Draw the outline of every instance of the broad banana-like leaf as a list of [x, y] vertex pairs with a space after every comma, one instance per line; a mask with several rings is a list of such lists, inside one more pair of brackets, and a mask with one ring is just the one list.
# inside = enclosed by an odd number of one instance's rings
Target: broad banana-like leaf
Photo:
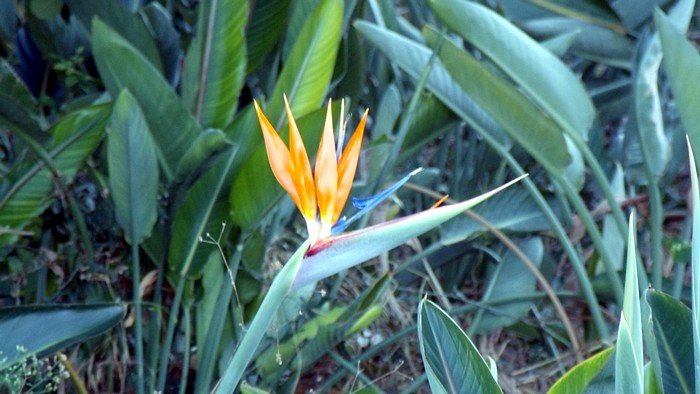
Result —
[[246, 51], [244, 31], [248, 15], [248, 2], [233, 0], [203, 1], [199, 7], [198, 30], [187, 54], [183, 79], [183, 99], [194, 112], [202, 127], [223, 128], [228, 125], [235, 114], [246, 67]]
[[486, 7], [474, 2], [457, 0], [430, 0], [430, 5], [440, 20], [467, 40], [492, 60], [559, 124], [568, 131], [576, 134], [585, 140], [589, 129], [595, 116], [594, 107], [582, 83], [564, 63], [550, 52], [505, 19]]
[[185, 108], [179, 97], [157, 69], [126, 40], [99, 19], [94, 19], [92, 25], [92, 40], [95, 62], [105, 85], [112, 97], [117, 97], [122, 89], [128, 88], [142, 109], [154, 139], [160, 165], [167, 180], [173, 180], [176, 166], [202, 130], [194, 118]]
[[109, 126], [107, 157], [109, 172], [109, 182], [112, 200], [114, 201], [116, 218], [123, 229], [126, 240], [131, 244], [138, 244], [150, 234], [157, 218], [158, 166], [153, 140], [141, 109], [128, 91], [124, 89], [115, 102]]
[[[537, 108], [528, 97], [522, 94], [519, 89], [492, 73], [480, 62], [449, 40], [444, 40], [439, 54], [442, 62], [457, 84], [503, 127], [514, 140], [524, 147], [526, 151], [547, 168], [563, 170], [571, 161], [561, 127]], [[423, 30], [430, 45], [437, 46], [440, 39], [439, 33], [435, 29], [427, 28]]]
[[[14, 363], [29, 354], [34, 354], [39, 358], [47, 355], [105, 332], [121, 321], [125, 313], [125, 306], [118, 304], [96, 304], [92, 305], [55, 306], [44, 305], [40, 306], [24, 306], [0, 308], [0, 370]], [[19, 346], [25, 351], [20, 351]]]

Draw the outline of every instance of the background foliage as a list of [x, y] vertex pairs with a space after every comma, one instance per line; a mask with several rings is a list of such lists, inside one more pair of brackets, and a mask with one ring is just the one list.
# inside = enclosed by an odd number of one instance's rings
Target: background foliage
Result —
[[[270, 171], [252, 103], [255, 98], [286, 141], [286, 125], [282, 97], [286, 93], [309, 152], [316, 151], [327, 101], [345, 98], [352, 130], [366, 107], [370, 114], [353, 196], [371, 196], [419, 166], [425, 169], [356, 228], [427, 209], [446, 193], [450, 203], [471, 198], [527, 172], [531, 176], [461, 216], [369, 262], [286, 297], [243, 376], [242, 391], [426, 392], [445, 371], [433, 364], [442, 344], [428, 341], [442, 332], [455, 340], [450, 356], [462, 361], [467, 353], [481, 360], [472, 374], [497, 376], [498, 384], [485, 380], [483, 391], [534, 392], [602, 387], [618, 365], [609, 348], [620, 334], [622, 350], [641, 358], [642, 334], [647, 345], [647, 373], [642, 360], [629, 375], [647, 391], [688, 392], [698, 385], [686, 372], [694, 359], [670, 360], [700, 335], [690, 327], [692, 285], [700, 275], [691, 276], [690, 175], [685, 135], [699, 152], [697, 31], [694, 1], [443, 0], [161, 1], [115, 0], [26, 0], [0, 2], [0, 338], [11, 332], [31, 333], [0, 345], [0, 382], [29, 360], [62, 351], [66, 386], [80, 392], [207, 392], [212, 390], [261, 304], [274, 276], [305, 238], [302, 220]], [[54, 370], [44, 366], [27, 373], [26, 382], [40, 382]], [[668, 321], [681, 321], [687, 330], [667, 332]], [[568, 371], [578, 381], [553, 384]]]

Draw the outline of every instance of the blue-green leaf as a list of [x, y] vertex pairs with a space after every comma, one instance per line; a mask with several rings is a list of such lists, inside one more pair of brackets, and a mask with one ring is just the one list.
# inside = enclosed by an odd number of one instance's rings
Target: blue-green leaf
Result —
[[109, 130], [107, 156], [111, 196], [115, 206], [115, 213], [117, 220], [123, 229], [126, 240], [132, 244], [137, 244], [150, 234], [157, 217], [158, 167], [153, 140], [141, 109], [128, 91], [124, 90], [118, 97], [114, 105], [109, 124]]
[[586, 91], [581, 82], [564, 63], [550, 52], [498, 14], [479, 4], [467, 1], [455, 0], [431, 0], [430, 4], [440, 20], [467, 40], [493, 61], [560, 125], [569, 132], [574, 133], [586, 139], [595, 115], [594, 108]]
[[418, 309], [418, 332], [422, 357], [432, 392], [437, 394], [446, 393], [471, 393], [475, 394], [486, 393], [502, 393], [488, 366], [474, 345], [469, 338], [452, 318], [434, 303], [424, 299], [420, 303]]
[[141, 107], [156, 144], [157, 157], [164, 174], [169, 181], [173, 179], [176, 166], [201, 130], [194, 118], [185, 108], [179, 98], [157, 69], [127, 41], [99, 19], [94, 19], [92, 30], [92, 42], [96, 65], [105, 84], [112, 97], [116, 97], [123, 88], [127, 88]]
[[676, 393], [694, 393], [695, 382], [693, 378], [695, 366], [692, 348], [689, 344], [693, 342], [692, 334], [691, 313], [690, 309], [681, 302], [662, 292], [649, 288], [645, 293], [645, 299], [651, 310], [651, 321], [653, 329], [653, 344], [648, 342], [647, 346], [655, 346], [658, 353], [660, 363], [661, 381], [664, 392], [669, 394]]
[[[526, 151], [547, 168], [563, 170], [571, 161], [561, 127], [556, 124], [515, 87], [492, 73], [480, 62], [449, 40], [444, 40], [439, 53], [441, 61], [452, 77], [465, 92], [503, 127], [511, 138], [519, 143]], [[427, 27], [425, 34], [428, 41], [434, 46], [438, 45], [439, 33]]]
[[[105, 332], [121, 321], [125, 313], [125, 306], [117, 304], [97, 304], [91, 305], [53, 306], [48, 305], [36, 306], [24, 306], [0, 308], [0, 358], [0, 371], [29, 354], [34, 354], [38, 357], [42, 357]], [[22, 347], [26, 352], [19, 352], [18, 346]]]

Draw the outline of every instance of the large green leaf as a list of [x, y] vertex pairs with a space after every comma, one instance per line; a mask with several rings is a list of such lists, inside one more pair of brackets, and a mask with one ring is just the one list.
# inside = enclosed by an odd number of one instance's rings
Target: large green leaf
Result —
[[566, 394], [583, 393], [588, 385], [600, 372], [609, 360], [614, 350], [613, 346], [589, 358], [572, 368], [553, 385], [548, 392], [548, 394]]
[[53, 140], [47, 150], [48, 158], [52, 160], [53, 167], [59, 172], [54, 174], [47, 168], [45, 163], [40, 161], [15, 176], [11, 173], [8, 179], [12, 180], [12, 187], [0, 197], [0, 223], [4, 226], [19, 229], [28, 221], [40, 214], [53, 199], [47, 198], [54, 187], [53, 176], [62, 176], [65, 183], [70, 183], [77, 171], [82, 167], [85, 160], [96, 148], [104, 135], [104, 126], [110, 107], [106, 105], [99, 105], [86, 108], [69, 114], [56, 123], [49, 131], [53, 136]]
[[284, 60], [284, 65], [268, 103], [265, 113], [275, 127], [280, 127], [283, 122], [283, 105], [282, 96], [286, 94], [295, 117], [301, 117], [317, 109], [324, 99], [333, 71], [340, 39], [342, 20], [342, 2], [338, 0], [322, 0], [312, 13], [305, 18], [305, 22], [289, 54]]
[[92, 44], [97, 67], [104, 82], [112, 97], [116, 97], [123, 88], [128, 88], [141, 107], [156, 144], [157, 157], [167, 179], [172, 180], [174, 176], [174, 170], [201, 130], [194, 118], [185, 108], [178, 97], [157, 69], [127, 41], [99, 19], [94, 19], [92, 27]]
[[254, 2], [250, 22], [247, 26], [246, 37], [246, 44], [248, 52], [247, 73], [251, 73], [259, 67], [278, 41], [281, 34], [284, 31], [285, 21], [290, 2], [286, 0], [258, 0]]
[[694, 151], [700, 151], [700, 113], [697, 109], [700, 105], [700, 84], [696, 83], [700, 78], [700, 56], [694, 46], [688, 42], [667, 17], [657, 10], [654, 18], [661, 42], [665, 68], [674, 96], [686, 133], [690, 136]]
[[248, 3], [235, 0], [214, 0], [200, 3], [197, 33], [187, 53], [183, 82], [183, 97], [188, 106], [192, 108], [202, 127], [223, 128], [229, 124], [236, 111], [238, 99], [245, 75], [246, 53], [244, 30], [248, 15]]
[[[526, 151], [547, 168], [563, 170], [571, 161], [562, 129], [540, 110], [514, 86], [503, 80], [488, 70], [486, 66], [450, 41], [445, 39], [440, 49], [440, 58], [445, 67], [461, 88], [469, 95], [506, 130], [511, 138], [519, 143]], [[424, 31], [428, 40], [435, 46], [439, 40], [439, 33], [429, 28]]]
[[661, 382], [665, 393], [694, 393], [695, 386], [693, 377], [695, 373], [693, 351], [690, 345], [693, 341], [692, 335], [691, 310], [681, 302], [662, 292], [649, 288], [645, 293], [645, 299], [651, 310], [651, 320], [653, 328], [654, 345], [658, 352], [661, 368]]
[[176, 28], [172, 16], [164, 6], [157, 2], [150, 2], [140, 11], [146, 20], [154, 38], [158, 49], [163, 66], [163, 74], [166, 80], [173, 86], [177, 84], [180, 78], [181, 70], [181, 62], [182, 50], [180, 46], [180, 36]]
[[81, 22], [85, 27], [87, 31], [91, 25], [93, 19], [98, 18], [103, 21], [111, 28], [123, 37], [145, 57], [158, 70], [162, 71], [163, 67], [155, 41], [143, 19], [139, 15], [132, 13], [123, 6], [122, 2], [110, 0], [93, 0], [89, 1], [75, 0], [65, 0], [71, 11]]
[[[509, 144], [505, 133], [499, 124], [494, 121], [492, 117], [476, 104], [473, 99], [464, 92], [440, 63], [436, 62], [432, 69], [425, 86], [448, 107], [473, 127], [478, 129], [487, 134], [491, 134], [504, 144]], [[428, 64], [432, 51], [423, 45], [384, 28], [362, 21], [356, 21], [354, 25], [363, 35], [366, 39], [376, 47], [391, 61], [397, 65], [413, 78], [418, 79]]]
[[488, 366], [474, 345], [469, 338], [452, 318], [434, 303], [425, 299], [420, 302], [418, 309], [418, 332], [422, 357], [432, 392], [436, 394], [449, 393], [503, 393], [493, 377]]
[[138, 244], [149, 235], [157, 218], [158, 183], [158, 166], [153, 140], [141, 109], [128, 90], [124, 90], [118, 97], [114, 105], [109, 124], [107, 159], [109, 171], [109, 182], [112, 200], [114, 201], [116, 218], [123, 229], [126, 240], [131, 244]]
[[626, 273], [623, 308], [619, 326], [615, 360], [615, 385], [616, 393], [643, 393], [644, 381], [644, 367], [643, 342], [639, 286], [639, 281], [637, 273], [636, 230], [636, 225], [633, 214], [629, 220]]
[[[49, 306], [24, 306], [0, 308], [0, 366], [0, 370], [20, 360], [28, 354], [34, 354], [38, 357], [42, 357], [105, 332], [121, 321], [125, 313], [125, 306], [118, 304], [97, 304], [93, 305]], [[26, 352], [19, 351], [18, 346], [22, 347]]]
[[559, 124], [569, 132], [575, 133], [585, 139], [595, 116], [594, 108], [580, 80], [554, 55], [505, 19], [489, 9], [477, 3], [458, 0], [431, 0], [430, 4], [440, 20], [467, 40], [493, 61]]

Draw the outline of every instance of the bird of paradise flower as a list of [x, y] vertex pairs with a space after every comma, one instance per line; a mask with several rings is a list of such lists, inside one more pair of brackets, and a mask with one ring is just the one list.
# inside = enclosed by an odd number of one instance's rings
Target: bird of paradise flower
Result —
[[286, 295], [295, 290], [313, 284], [317, 281], [359, 264], [416, 237], [458, 215], [522, 179], [524, 175], [486, 193], [456, 204], [438, 207], [369, 227], [348, 232], [344, 232], [351, 223], [383, 201], [421, 169], [412, 172], [378, 195], [362, 199], [353, 199], [353, 205], [360, 210], [348, 220], [340, 216], [349, 195], [358, 162], [367, 114], [366, 110], [346, 147], [343, 150], [344, 124], [342, 117], [339, 143], [335, 145], [330, 102], [313, 174], [308, 156], [288, 102], [284, 97], [290, 132], [289, 148], [285, 145], [256, 102], [254, 104], [263, 135], [270, 165], [277, 180], [290, 196], [306, 221], [309, 237], [299, 248], [276, 276], [215, 389], [215, 393], [229, 393], [234, 391], [271, 323], [273, 317]]

